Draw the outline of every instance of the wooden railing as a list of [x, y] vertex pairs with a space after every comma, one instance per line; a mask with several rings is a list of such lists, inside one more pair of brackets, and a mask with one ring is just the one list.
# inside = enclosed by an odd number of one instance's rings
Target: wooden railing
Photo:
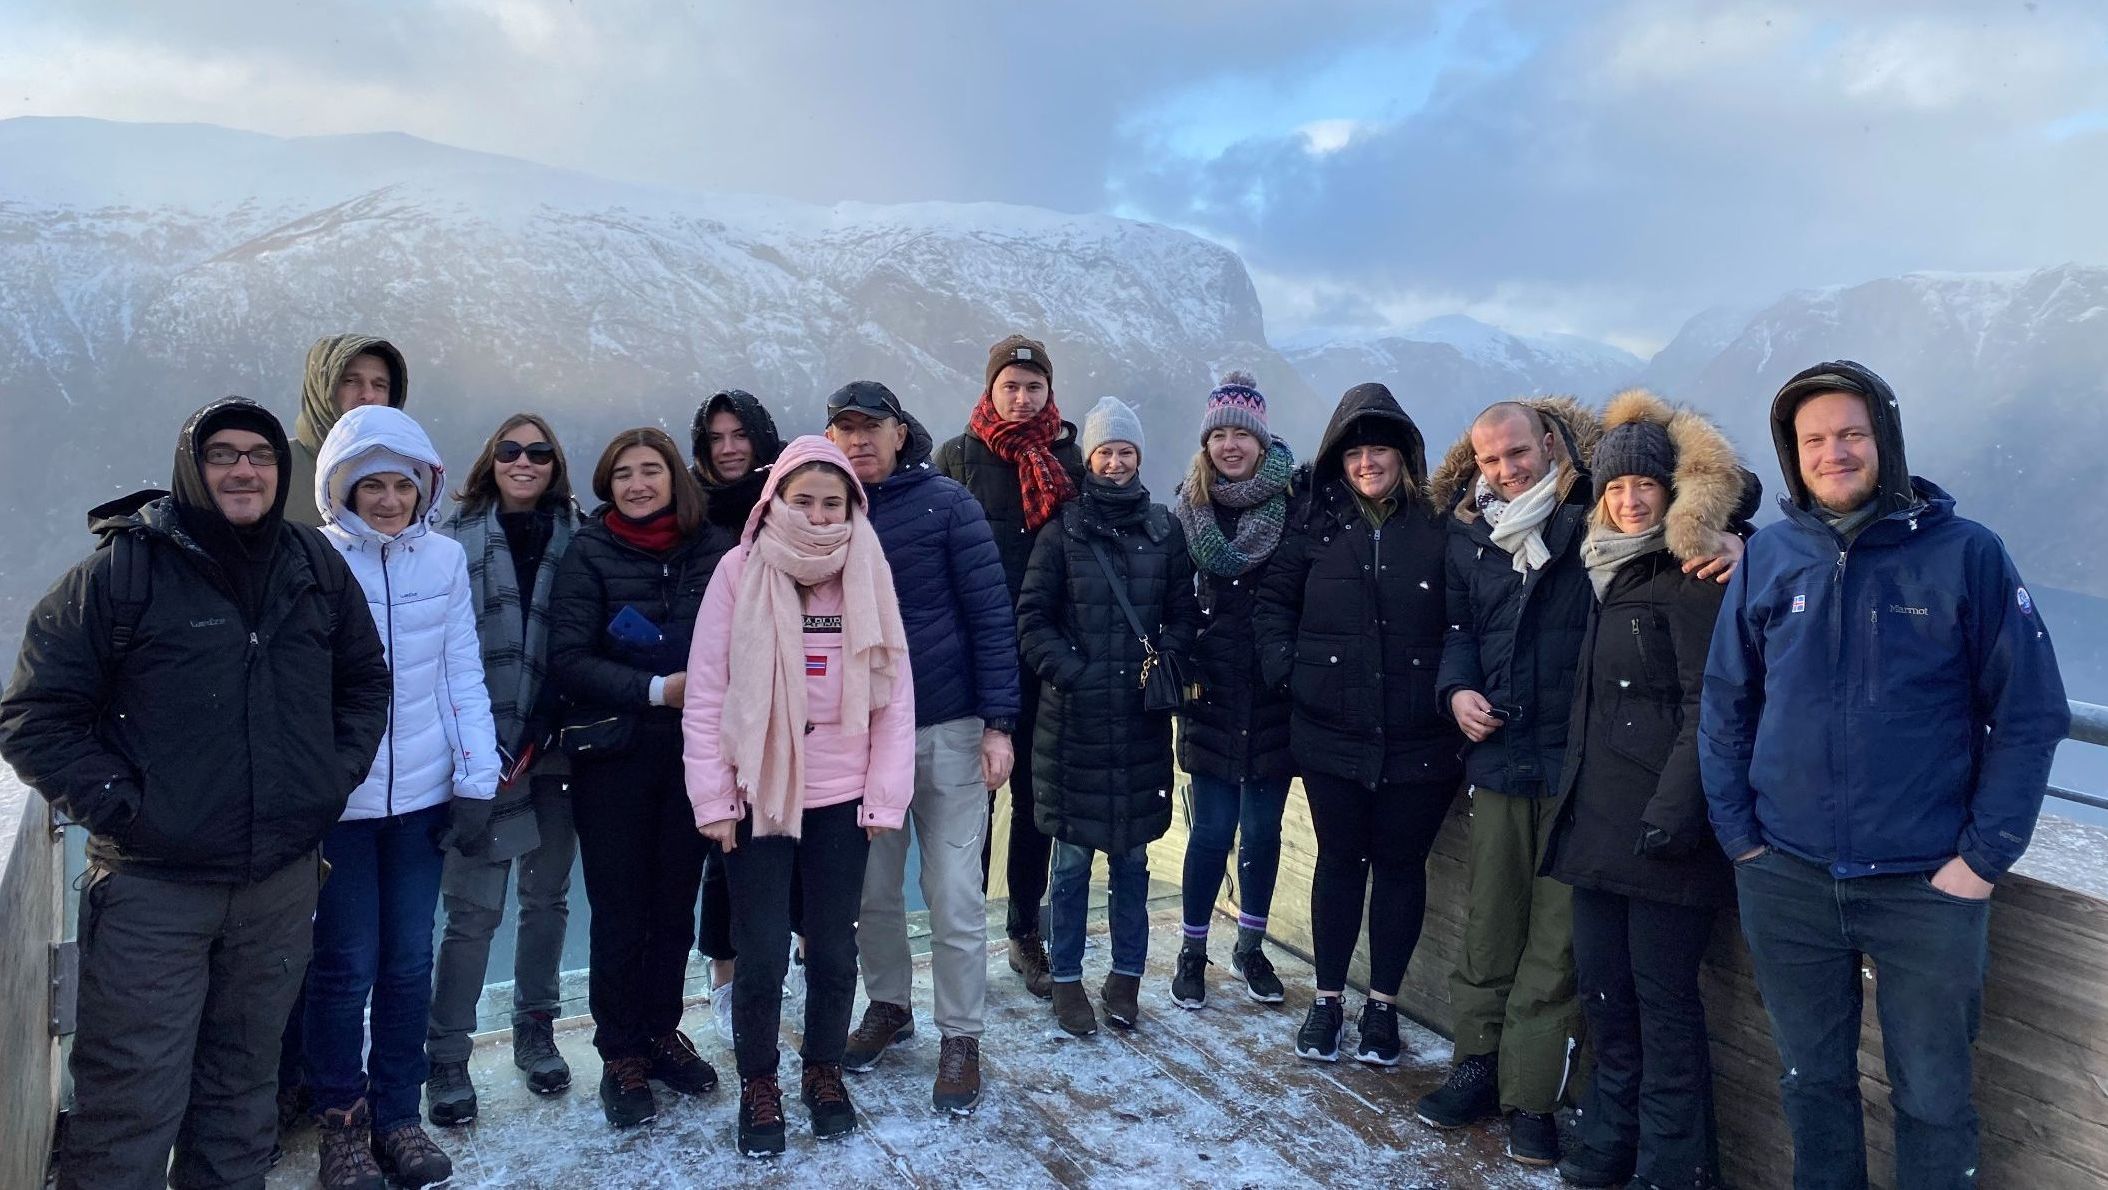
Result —
[[[1982, 1118], [1982, 1186], [2034, 1190], [2095, 1190], [2108, 1185], [2108, 831], [2045, 815], [2028, 857], [1997, 888], [1990, 923], [1991, 963], [1976, 1058], [1976, 1102]], [[1702, 977], [1712, 1043], [1724, 1173], [1730, 1185], [1758, 1190], [1791, 1186], [1791, 1150], [1777, 1092], [1780, 1067], [1737, 918], [1730, 909], [1719, 914]], [[1459, 796], [1429, 862], [1428, 908], [1422, 938], [1401, 991], [1401, 1004], [1414, 1019], [1449, 1036], [1449, 977], [1459, 953], [1467, 894], [1465, 863], [1469, 798]], [[1309, 894], [1316, 852], [1305, 800], [1292, 795], [1285, 818], [1281, 871], [1268, 928], [1278, 943], [1309, 957]], [[1873, 1000], [1879, 976], [1868, 963], [1860, 1065], [1874, 1184], [1892, 1185], [1892, 1115]], [[2108, 746], [2108, 708], [2073, 702], [2073, 739]], [[1175, 873], [1184, 844], [1184, 816], [1152, 850], [1152, 870]], [[2056, 861], [2059, 857], [2099, 857], [2100, 875]], [[1357, 951], [1350, 979], [1363, 987], [1367, 972], [1365, 951]], [[2106, 806], [2108, 801], [2055, 789], [2051, 794]], [[1235, 911], [1234, 873], [1223, 906]]]

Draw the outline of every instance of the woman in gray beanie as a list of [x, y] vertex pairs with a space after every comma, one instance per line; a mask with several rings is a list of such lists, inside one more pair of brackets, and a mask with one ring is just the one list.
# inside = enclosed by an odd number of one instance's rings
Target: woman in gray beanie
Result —
[[1561, 794], [1541, 872], [1573, 886], [1573, 943], [1578, 991], [1597, 1054], [1580, 1130], [1561, 1168], [1563, 1181], [1584, 1187], [1635, 1184], [1690, 1190], [1718, 1184], [1707, 1038], [1697, 974], [1716, 908], [1731, 899], [1733, 875], [1708, 825], [1695, 750], [1700, 688], [1723, 587], [1711, 579], [1685, 573], [1683, 561], [1734, 552], [1722, 539], [1746, 528], [1760, 488], [1721, 431], [1698, 415], [1636, 389], [1612, 399], [1591, 464], [1597, 498], [1582, 552], [1598, 597], [1579, 658]]
[[[1096, 1031], [1096, 1018], [1081, 979], [1088, 889], [1094, 852], [1106, 853], [1111, 879], [1111, 969], [1101, 991], [1107, 1021], [1121, 1028], [1134, 1027], [1147, 952], [1147, 846], [1170, 827], [1173, 774], [1170, 715], [1146, 711], [1140, 682], [1148, 649], [1186, 655], [1200, 621], [1185, 534], [1164, 506], [1152, 502], [1139, 477], [1144, 432], [1132, 408], [1108, 396], [1089, 412], [1081, 439], [1089, 470], [1078, 498], [1067, 503], [1036, 539], [1017, 607], [1024, 660], [1044, 686], [1032, 756], [1036, 824], [1055, 841], [1047, 920], [1054, 1009], [1061, 1028], [1079, 1037]], [[1122, 598], [1150, 637], [1146, 645], [1131, 627]]]

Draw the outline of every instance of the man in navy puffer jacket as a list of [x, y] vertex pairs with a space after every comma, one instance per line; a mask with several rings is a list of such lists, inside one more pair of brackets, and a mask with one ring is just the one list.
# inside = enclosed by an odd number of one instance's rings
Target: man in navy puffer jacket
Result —
[[[937, 1110], [966, 1114], [980, 1098], [979, 1049], [986, 999], [986, 905], [979, 854], [988, 821], [988, 792], [1007, 781], [1014, 756], [1010, 738], [1020, 709], [1017, 633], [1002, 561], [982, 508], [964, 486], [938, 472], [930, 461], [932, 439], [883, 384], [856, 380], [829, 397], [827, 434], [848, 456], [867, 492], [870, 517], [893, 571], [916, 684], [917, 740], [916, 786], [911, 808], [921, 860], [921, 886], [931, 913], [934, 1015], [942, 1040], [932, 1104]], [[870, 1007], [849, 1042], [845, 1067], [869, 1071], [888, 1047], [912, 1036], [911, 966], [903, 892], [907, 832], [877, 835], [867, 865], [859, 932], [860, 961]]]
[[1756, 533], [1726, 595], [1709, 655], [1701, 713], [1700, 760], [1714, 830], [1736, 867], [1742, 922], [1785, 1071], [1780, 1087], [1795, 1149], [1797, 1187], [1863, 1187], [1867, 1184], [1858, 1064], [1861, 956], [1876, 962], [1900, 1188], [1969, 1186], [1978, 1163], [1977, 1118], [1971, 1098], [1971, 1057], [1987, 960], [1988, 897], [2027, 845], [2069, 712], [2047, 628], [2000, 540], [1991, 530], [1957, 515], [1947, 492], [1908, 473], [1896, 397], [1882, 378], [1854, 362], [1812, 366], [1788, 382], [1773, 402], [1772, 429], [1786, 480], [1785, 519]]

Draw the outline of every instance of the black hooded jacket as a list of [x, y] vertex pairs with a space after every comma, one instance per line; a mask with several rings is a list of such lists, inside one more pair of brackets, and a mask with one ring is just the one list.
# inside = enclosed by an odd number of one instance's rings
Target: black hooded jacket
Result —
[[1561, 501], [1540, 529], [1551, 558], [1541, 567], [1518, 573], [1508, 552], [1493, 542], [1491, 525], [1473, 505], [1475, 471], [1462, 477], [1445, 506], [1448, 537], [1446, 573], [1449, 629], [1443, 652], [1438, 698], [1445, 715], [1455, 691], [1475, 689], [1507, 719], [1488, 739], [1467, 746], [1465, 778], [1475, 787], [1513, 796], [1554, 796], [1564, 761], [1575, 676], [1595, 596], [1580, 554], [1593, 491], [1579, 437], [1560, 411], [1540, 405], [1536, 411], [1552, 425], [1555, 459], [1563, 470]]
[[1043, 684], [1033, 743], [1034, 821], [1043, 834], [1115, 855], [1162, 836], [1171, 822], [1173, 770], [1171, 716], [1145, 712], [1140, 681], [1145, 654], [1092, 547], [1101, 546], [1138, 616], [1160, 650], [1187, 657], [1200, 620], [1192, 582], [1193, 568], [1182, 527], [1161, 504], [1151, 503], [1138, 477], [1127, 489], [1110, 490], [1104, 481], [1086, 478], [1084, 488], [1038, 535], [1016, 614], [1024, 659]]
[[[932, 459], [939, 471], [965, 486], [982, 506], [1000, 554], [1012, 601], [1017, 600], [1035, 544], [1035, 534], [1027, 527], [1022, 492], [1015, 465], [1000, 458], [970, 430], [943, 442]], [[1050, 449], [1081, 491], [1086, 470], [1074, 425], [1063, 421], [1061, 431]]]
[[[327, 543], [293, 539], [316, 530], [284, 522], [285, 483], [260, 528], [245, 535], [263, 568], [256, 609], [245, 613], [236, 584], [200, 538], [235, 540], [199, 476], [204, 439], [229, 425], [258, 429], [287, 460], [287, 438], [273, 417], [249, 401], [231, 398], [208, 405], [188, 420], [177, 441], [171, 496], [149, 490], [102, 506], [90, 513], [90, 528], [104, 538], [102, 547], [67, 573], [32, 612], [12, 680], [0, 704], [0, 755], [35, 789], [91, 832], [90, 855], [128, 873], [184, 882], [252, 882], [317, 848], [371, 765], [387, 723], [391, 684], [385, 655], [359, 585]], [[148, 556], [144, 600], [128, 646], [119, 648], [114, 568], [121, 536]]]
[[[692, 474], [707, 496], [707, 519], [737, 539], [760, 496], [771, 467], [785, 446], [770, 413], [755, 395], [737, 388], [717, 392], [697, 410], [692, 427]], [[710, 470], [709, 421], [721, 410], [733, 413], [744, 428], [753, 451], [753, 464], [745, 475], [729, 484], [718, 481]]]
[[[1423, 437], [1383, 384], [1368, 383], [1347, 390], [1335, 411], [1259, 590], [1254, 632], [1263, 679], [1271, 688], [1287, 687], [1292, 699], [1291, 740], [1300, 770], [1347, 778], [1371, 789], [1381, 783], [1455, 781], [1460, 736], [1436, 703], [1436, 683], [1446, 625], [1442, 575], [1445, 533], [1424, 492], [1427, 469]], [[1403, 455], [1406, 477], [1381, 525], [1372, 522], [1343, 475], [1343, 454], [1355, 444], [1391, 444]]]

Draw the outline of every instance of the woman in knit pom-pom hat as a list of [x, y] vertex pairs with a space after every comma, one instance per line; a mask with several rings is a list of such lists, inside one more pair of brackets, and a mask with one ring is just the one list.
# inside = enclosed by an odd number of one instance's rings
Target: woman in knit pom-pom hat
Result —
[[1194, 649], [1204, 695], [1180, 713], [1178, 743], [1180, 764], [1189, 775], [1191, 829], [1184, 862], [1183, 942], [1172, 984], [1172, 999], [1182, 1007], [1198, 1008], [1206, 1001], [1207, 934], [1233, 842], [1237, 845], [1238, 930], [1230, 961], [1253, 1001], [1278, 1004], [1285, 992], [1261, 946], [1279, 865], [1281, 819], [1295, 765], [1290, 751], [1288, 698], [1260, 680], [1251, 625], [1258, 581], [1281, 539], [1296, 463], [1289, 446], [1268, 431], [1266, 399], [1249, 373], [1233, 370], [1208, 394], [1197, 454], [1171, 508], [1183, 527], [1195, 569], [1203, 628]]

